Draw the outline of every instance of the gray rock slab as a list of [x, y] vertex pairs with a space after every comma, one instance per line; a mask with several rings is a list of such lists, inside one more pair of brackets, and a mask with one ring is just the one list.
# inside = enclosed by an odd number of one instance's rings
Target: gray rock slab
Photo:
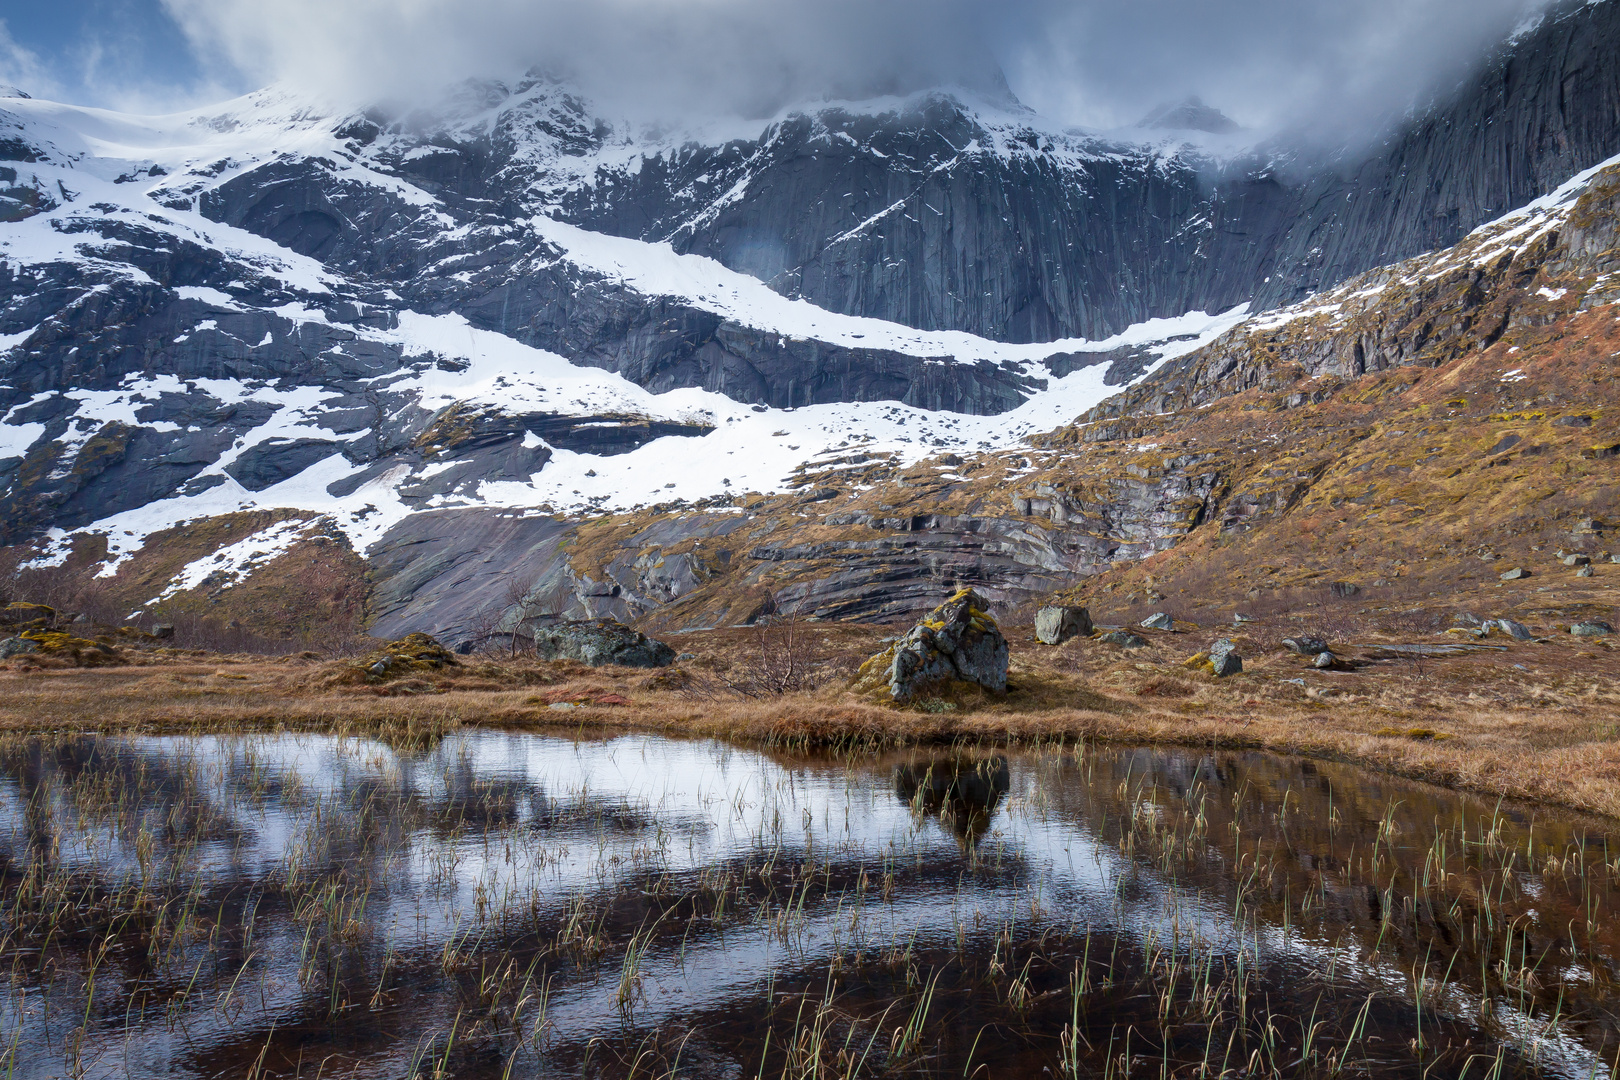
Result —
[[1092, 631], [1092, 621], [1087, 608], [1072, 606], [1049, 606], [1038, 610], [1035, 619], [1035, 634], [1038, 641], [1048, 645], [1059, 645], [1077, 636], [1088, 636]]

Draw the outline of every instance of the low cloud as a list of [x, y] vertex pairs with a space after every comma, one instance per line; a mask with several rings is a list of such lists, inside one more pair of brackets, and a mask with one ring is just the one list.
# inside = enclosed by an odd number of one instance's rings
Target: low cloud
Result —
[[1130, 124], [1154, 107], [1196, 95], [1260, 134], [1292, 129], [1329, 142], [1366, 137], [1410, 104], [1457, 81], [1544, 0], [1035, 0], [162, 0], [201, 56], [260, 82], [284, 80], [371, 99], [430, 93], [469, 75], [509, 79], [535, 65], [558, 72], [610, 109], [674, 119], [693, 115], [768, 115], [782, 106], [823, 97], [860, 96], [949, 82], [991, 87], [999, 67], [1020, 99], [1060, 123], [1103, 129]]
[[1132, 0], [1128, 3], [1013, 0], [1023, 5], [998, 43], [1014, 85], [1033, 108], [1083, 125], [1106, 128], [1132, 123], [1155, 103], [1172, 103], [1196, 94], [1243, 125], [1265, 132], [1285, 131], [1329, 142], [1373, 134], [1394, 115], [1449, 88], [1476, 68], [1487, 52], [1544, 7], [1542, 0]]

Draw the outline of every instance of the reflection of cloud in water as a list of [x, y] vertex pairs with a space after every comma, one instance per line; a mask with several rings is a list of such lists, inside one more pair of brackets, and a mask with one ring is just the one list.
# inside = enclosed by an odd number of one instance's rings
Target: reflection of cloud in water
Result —
[[[379, 985], [381, 960], [431, 975], [458, 948], [473, 956], [553, 940], [573, 911], [599, 912], [600, 953], [555, 968], [549, 1016], [570, 1041], [623, 1032], [617, 977], [630, 933], [656, 925], [640, 954], [635, 1024], [678, 1023], [698, 1010], [719, 1015], [756, 999], [774, 980], [829, 970], [847, 956], [915, 948], [961, 956], [1003, 934], [1032, 939], [1053, 931], [1117, 935], [1117, 948], [1143, 956], [1166, 943], [1248, 963], [1323, 993], [1317, 971], [1336, 971], [1329, 992], [1410, 1002], [1415, 923], [1387, 936], [1396, 952], [1371, 948], [1410, 904], [1368, 901], [1418, 874], [1433, 824], [1449, 814], [1468, 823], [1491, 811], [1460, 798], [1331, 766], [1268, 757], [1126, 750], [1072, 754], [914, 752], [858, 761], [746, 751], [716, 743], [633, 736], [597, 741], [485, 732], [456, 735], [428, 751], [402, 752], [377, 742], [306, 735], [108, 739], [55, 756], [11, 752], [0, 771], [0, 866], [27, 859], [30, 793], [48, 792], [49, 830], [63, 838], [59, 866], [118, 882], [146, 874], [134, 838], [83, 797], [90, 789], [141, 800], [153, 821], [188, 800], [177, 820], [207, 821], [176, 879], [222, 909], [246, 893], [265, 896], [255, 940], [257, 970], [297, 971], [309, 930], [273, 900], [290, 864], [363, 884], [367, 902], [351, 982]], [[1567, 1076], [1595, 1061], [1579, 1030], [1536, 1035], [1548, 1017], [1498, 1001], [1488, 1010], [1495, 1034]], [[238, 1025], [192, 1021], [187, 1049], [167, 1041], [161, 1025], [135, 1025], [125, 1050], [155, 1073], [235, 1039]], [[1433, 970], [1427, 1005], [1465, 1028], [1479, 1024], [1479, 988]], [[266, 1027], [314, 1006], [285, 978], [240, 1007]], [[414, 1038], [455, 1017], [453, 998], [413, 989], [409, 1011], [389, 1021]], [[1387, 815], [1399, 823], [1375, 887], [1354, 868]], [[1561, 893], [1553, 879], [1532, 881], [1519, 869], [1519, 893], [1552, 916]], [[729, 919], [680, 904], [718, 882], [731, 891]], [[218, 964], [218, 986], [202, 970], [200, 991], [217, 999], [244, 959]], [[1591, 977], [1570, 976], [1560, 1008], [1594, 994]], [[1288, 911], [1312, 888], [1321, 917], [1307, 926]], [[92, 1041], [124, 1047], [122, 1031], [92, 1033]], [[1541, 826], [1553, 838], [1570, 832], [1557, 822]], [[404, 986], [432, 979], [395, 976]]]

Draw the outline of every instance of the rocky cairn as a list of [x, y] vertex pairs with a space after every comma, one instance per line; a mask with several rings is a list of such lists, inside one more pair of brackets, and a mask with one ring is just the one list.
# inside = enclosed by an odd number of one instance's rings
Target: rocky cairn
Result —
[[676, 661], [677, 655], [669, 646], [614, 620], [613, 619], [563, 622], [537, 628], [534, 633], [534, 643], [537, 654], [547, 660], [572, 659], [590, 666], [612, 665], [641, 668], [667, 667]]
[[987, 601], [971, 589], [962, 589], [938, 607], [882, 653], [868, 659], [860, 668], [853, 687], [859, 692], [884, 694], [896, 703], [908, 703], [920, 697], [963, 688], [981, 688], [997, 694], [1006, 692], [1009, 657], [1009, 644], [987, 611]]
[[1071, 606], [1050, 606], [1039, 609], [1035, 618], [1035, 637], [1040, 643], [1053, 646], [1060, 645], [1076, 637], [1090, 636], [1093, 631], [1093, 623], [1087, 608]]

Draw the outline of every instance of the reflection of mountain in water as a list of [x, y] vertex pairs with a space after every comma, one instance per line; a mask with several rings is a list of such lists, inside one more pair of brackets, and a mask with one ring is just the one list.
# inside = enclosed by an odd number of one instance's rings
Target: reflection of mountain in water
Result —
[[998, 755], [990, 758], [944, 758], [898, 765], [893, 769], [896, 795], [920, 814], [938, 815], [940, 822], [962, 839], [974, 841], [987, 830], [997, 804], [1009, 788], [1010, 773], [1007, 757]]

